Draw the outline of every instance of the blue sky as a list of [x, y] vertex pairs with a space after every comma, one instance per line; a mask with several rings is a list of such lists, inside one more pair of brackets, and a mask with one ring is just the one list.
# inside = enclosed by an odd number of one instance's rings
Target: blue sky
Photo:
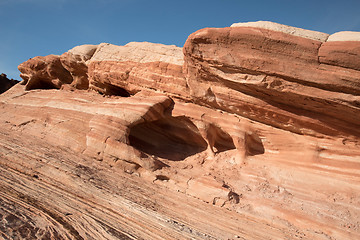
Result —
[[207, 27], [226, 27], [236, 22], [243, 22], [263, 20], [272, 21], [288, 25], [329, 33], [346, 30], [353, 31], [360, 31], [360, 0], [344, 0], [340, 1], [330, 0], [304, 0], [300, 1], [284, 0], [271, 1], [243, 0], [120, 0], [0, 0], [0, 73], [4, 72], [11, 78], [20, 79], [17, 66], [31, 57], [52, 54], [61, 54], [77, 45], [88, 44], [98, 44], [102, 42], [106, 42], [118, 45], [123, 45], [131, 41], [146, 41], [167, 44], [174, 44], [182, 47], [188, 35], [199, 29]]

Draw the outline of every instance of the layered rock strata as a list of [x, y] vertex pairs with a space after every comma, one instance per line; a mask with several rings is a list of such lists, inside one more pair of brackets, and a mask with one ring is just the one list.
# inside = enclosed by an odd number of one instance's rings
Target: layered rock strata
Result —
[[88, 63], [91, 58], [97, 49], [97, 45], [81, 45], [74, 48], [65, 53], [60, 56], [60, 60], [62, 65], [71, 75], [73, 79], [71, 85], [78, 89], [89, 89], [88, 68]]
[[[274, 25], [272, 29], [267, 22], [264, 27], [259, 23], [249, 23], [244, 26], [235, 24], [231, 28], [213, 29], [203, 29], [191, 34], [184, 46], [185, 62], [184, 68], [192, 96], [197, 102], [238, 114], [274, 126], [302, 134], [313, 134], [320, 133], [328, 135], [337, 135], [349, 131], [354, 134], [353, 129], [358, 129], [360, 90], [359, 80], [360, 74], [356, 66], [358, 58], [356, 51], [350, 50], [359, 48], [359, 42], [343, 43], [350, 51], [354, 52], [351, 57], [346, 58], [348, 62], [341, 60], [342, 56], [331, 53], [326, 56], [334, 42], [324, 42], [326, 35], [282, 26]], [[341, 64], [328, 64], [337, 61]]]
[[330, 36], [324, 44], [320, 47], [319, 52], [319, 61], [320, 63], [332, 65], [360, 71], [360, 32], [339, 32]]
[[357, 66], [359, 40], [356, 33], [339, 33], [332, 35], [266, 22], [234, 24], [231, 28], [202, 29], [190, 35], [183, 49], [174, 46], [146, 43], [130, 43], [124, 46], [107, 44], [78, 46], [60, 56], [36, 57], [20, 65], [25, 86], [19, 85], [0, 96], [0, 200], [0, 233], [4, 238], [125, 239], [360, 239], [360, 184], [359, 94], [360, 72]]
[[117, 46], [109, 44], [100, 44], [94, 55], [91, 59], [89, 65], [89, 73], [90, 88], [106, 94], [116, 94], [119, 88], [125, 89], [130, 94], [134, 94], [142, 90], [149, 89], [185, 98], [187, 91], [186, 81], [182, 73], [183, 57], [181, 48], [174, 46], [168, 46], [160, 44], [146, 43], [138, 43], [134, 42], [123, 46]]

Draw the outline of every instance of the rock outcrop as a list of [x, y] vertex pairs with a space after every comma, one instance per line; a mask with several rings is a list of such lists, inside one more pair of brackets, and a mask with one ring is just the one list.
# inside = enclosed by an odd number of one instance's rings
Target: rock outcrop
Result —
[[338, 33], [331, 35], [268, 22], [234, 24], [228, 28], [209, 28], [200, 30], [190, 35], [183, 48], [149, 43], [130, 43], [124, 46], [107, 44], [78, 46], [59, 56], [36, 57], [20, 65], [24, 81], [0, 96], [0, 233], [3, 238], [103, 239], [360, 239], [360, 121], [360, 97], [359, 42], [357, 33]]
[[2, 73], [0, 76], [0, 94], [4, 93], [6, 91], [19, 82], [19, 81], [12, 79], [8, 79], [6, 74]]
[[60, 56], [56, 55], [50, 55], [43, 57], [44, 56], [39, 56], [32, 58], [18, 66], [19, 71], [21, 72], [20, 77], [24, 80], [20, 83], [24, 85], [26, 90], [37, 89], [59, 89], [65, 84], [70, 84], [73, 80], [69, 72], [62, 65], [60, 60]]
[[74, 48], [65, 53], [60, 56], [60, 60], [62, 65], [71, 75], [73, 79], [71, 85], [78, 89], [89, 89], [88, 68], [88, 63], [91, 58], [97, 49], [97, 45], [81, 45]]
[[[284, 129], [303, 134], [315, 134], [338, 135], [348, 131], [358, 136], [360, 91], [360, 72], [357, 65], [359, 61], [358, 54], [359, 42], [344, 43], [341, 48], [336, 42], [322, 42], [326, 39], [324, 34], [300, 30], [291, 27], [274, 25], [272, 29], [267, 23], [264, 28], [260, 23], [249, 23], [244, 26], [235, 24], [231, 28], [213, 29], [202, 29], [190, 35], [184, 47], [185, 63], [184, 67], [192, 98], [199, 103], [238, 114], [251, 119]], [[333, 46], [339, 46], [337, 51]], [[346, 44], [348, 51], [344, 48]]]
[[89, 73], [90, 88], [105, 94], [116, 95], [123, 95], [123, 88], [130, 94], [134, 94], [142, 90], [150, 89], [177, 96], [186, 97], [187, 90], [186, 81], [182, 73], [183, 58], [182, 49], [175, 46], [168, 46], [160, 44], [146, 43], [148, 42], [140, 43], [133, 42], [123, 46], [117, 46], [109, 44], [100, 44], [94, 55], [91, 59], [89, 65]]
[[319, 61], [320, 63], [332, 65], [350, 69], [354, 69], [360, 71], [360, 32], [339, 32], [330, 36], [326, 42], [322, 44], [319, 50]]

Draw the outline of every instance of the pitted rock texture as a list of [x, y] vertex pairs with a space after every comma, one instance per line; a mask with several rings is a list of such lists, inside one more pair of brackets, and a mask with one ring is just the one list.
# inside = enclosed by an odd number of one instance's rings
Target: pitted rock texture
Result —
[[[36, 58], [22, 64], [25, 86], [17, 85], [0, 96], [0, 233], [3, 238], [100, 239], [360, 239], [360, 155], [359, 100], [360, 78], [357, 66], [357, 44], [352, 36], [333, 37], [320, 33], [267, 22], [234, 25], [228, 29], [209, 28], [200, 30], [190, 35], [183, 49], [173, 46], [148, 43], [130, 43], [124, 46], [105, 44], [76, 47], [61, 56]], [[59, 73], [67, 72], [68, 80], [61, 80], [55, 60], [64, 66]]]

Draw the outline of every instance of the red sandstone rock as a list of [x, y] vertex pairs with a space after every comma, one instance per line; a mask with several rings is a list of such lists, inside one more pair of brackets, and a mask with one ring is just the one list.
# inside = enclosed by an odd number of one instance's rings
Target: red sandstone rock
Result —
[[[22, 206], [37, 207], [34, 212], [41, 215], [48, 213], [56, 220], [43, 220], [41, 227], [45, 231], [55, 231], [61, 236], [87, 236], [89, 228], [93, 237], [99, 236], [111, 238], [111, 233], [102, 231], [100, 226], [105, 223], [116, 229], [116, 233], [157, 240], [156, 232], [163, 239], [188, 236], [196, 239], [205, 234], [215, 239], [237, 235], [249, 238], [286, 238], [299, 231], [312, 239], [321, 239], [324, 234], [338, 238], [359, 236], [357, 229], [359, 190], [358, 180], [359, 164], [359, 138], [342, 139], [328, 136], [321, 138], [295, 134], [224, 112], [177, 100], [173, 103], [165, 96], [147, 96], [140, 94], [129, 98], [113, 97], [103, 97], [93, 92], [57, 90], [25, 92], [20, 84], [0, 97], [0, 127], [1, 179], [15, 177], [22, 180], [10, 182], [2, 180], [0, 187], [6, 195], [1, 197], [4, 209], [15, 203], [22, 215], [16, 215], [17, 222], [23, 221], [24, 227], [31, 232], [38, 231], [27, 226], [21, 216], [37, 219]], [[236, 160], [238, 151], [231, 139], [236, 135], [243, 136], [245, 128], [256, 134], [262, 145], [263, 151], [256, 151], [258, 145], [247, 144], [254, 149], [240, 165]], [[205, 121], [216, 125], [223, 133], [215, 137], [214, 158], [207, 158], [205, 141], [196, 126], [196, 121]], [[188, 226], [191, 232], [179, 231], [175, 222]], [[60, 224], [72, 227], [63, 231]], [[42, 226], [53, 226], [47, 230]], [[96, 217], [97, 222], [88, 220]]]
[[336, 67], [319, 63], [318, 50], [322, 43], [317, 41], [267, 29], [250, 27], [233, 27], [220, 29], [204, 29], [191, 34], [184, 47], [186, 76], [193, 98], [200, 103], [239, 114], [258, 121], [299, 133], [312, 134], [319, 132], [329, 134], [339, 134], [337, 129], [349, 125], [353, 129], [358, 129], [359, 109], [358, 105], [360, 92], [359, 80], [360, 76], [360, 71]]
[[319, 59], [320, 63], [323, 63], [343, 67], [353, 69], [360, 71], [360, 41], [356, 42], [327, 42], [322, 45], [319, 50]]
[[81, 45], [74, 48], [65, 53], [60, 56], [60, 60], [64, 68], [69, 71], [73, 79], [72, 86], [78, 89], [89, 89], [88, 70], [87, 64], [97, 49], [97, 45]]
[[89, 68], [90, 88], [106, 94], [117, 94], [122, 95], [121, 88], [125, 89], [129, 93], [133, 94], [146, 89], [161, 91], [170, 95], [175, 95], [187, 98], [187, 90], [186, 81], [182, 73], [183, 57], [181, 48], [174, 46], [168, 46], [160, 44], [146, 43], [137, 43], [133, 42], [123, 46], [117, 46], [109, 44], [100, 44], [89, 64]]
[[59, 89], [63, 84], [69, 84], [72, 82], [72, 78], [70, 74], [62, 65], [60, 61], [60, 56], [54, 55], [49, 55], [44, 57], [35, 57], [19, 65], [18, 68], [21, 73], [20, 76], [24, 80], [21, 84], [26, 85], [26, 90], [37, 89], [50, 89], [55, 88]]
[[329, 37], [328, 41], [322, 44], [319, 50], [319, 59], [320, 63], [323, 63], [342, 67], [347, 68], [358, 70], [360, 71], [360, 33], [352, 32], [341, 32], [333, 34]]
[[[200, 30], [190, 36], [184, 47], [185, 61], [178, 47], [147, 43], [133, 43], [123, 46], [100, 44], [93, 55], [94, 47], [76, 48], [57, 58], [50, 56], [28, 61], [21, 65], [25, 78], [33, 80], [27, 89], [61, 86], [65, 83], [86, 89], [88, 78], [89, 88], [110, 96], [102, 96], [93, 91], [67, 90], [27, 91], [19, 84], [0, 96], [0, 211], [1, 217], [0, 232], [15, 237], [81, 239], [231, 239], [235, 236], [246, 239], [360, 239], [359, 211], [360, 195], [359, 72], [348, 59], [349, 49], [337, 56], [331, 46], [344, 49], [338, 37], [266, 22], [237, 24], [233, 28]], [[57, 85], [51, 82], [58, 77], [53, 62], [60, 61], [69, 70], [71, 79]], [[42, 62], [47, 58], [54, 59], [50, 64]]]

